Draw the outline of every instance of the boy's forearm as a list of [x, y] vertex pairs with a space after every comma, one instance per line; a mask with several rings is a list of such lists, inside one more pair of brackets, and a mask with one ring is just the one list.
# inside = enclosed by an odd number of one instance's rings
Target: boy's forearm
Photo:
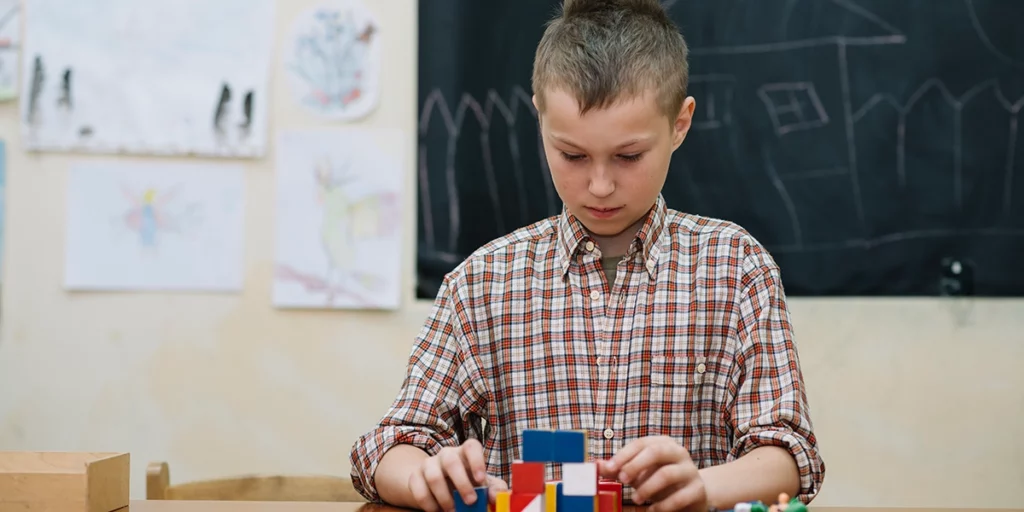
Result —
[[775, 446], [763, 446], [755, 449], [743, 456], [729, 463], [702, 469], [700, 473], [706, 489], [709, 505], [721, 510], [731, 509], [738, 503], [760, 500], [766, 504], [771, 504], [776, 502], [780, 493], [785, 492], [791, 497], [796, 496], [800, 488], [800, 479], [796, 462], [786, 449]]
[[405, 444], [400, 444], [388, 450], [383, 456], [374, 473], [374, 484], [381, 499], [390, 505], [408, 508], [416, 508], [416, 502], [409, 489], [408, 482], [412, 472], [418, 470], [422, 462], [430, 456], [424, 451], [414, 446]]

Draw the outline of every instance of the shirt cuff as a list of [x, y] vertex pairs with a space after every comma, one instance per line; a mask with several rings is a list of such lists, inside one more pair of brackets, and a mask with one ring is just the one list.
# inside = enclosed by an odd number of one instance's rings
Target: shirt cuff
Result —
[[432, 436], [421, 429], [414, 427], [400, 426], [402, 427], [383, 427], [374, 432], [362, 436], [352, 451], [351, 460], [351, 477], [355, 490], [370, 502], [382, 502], [375, 485], [375, 473], [380, 462], [386, 452], [395, 446], [402, 444], [412, 445], [425, 451], [432, 456], [439, 452], [443, 445]]
[[793, 457], [797, 465], [800, 481], [800, 493], [795, 497], [805, 504], [809, 504], [812, 499], [816, 496], [820, 489], [824, 473], [824, 464], [815, 448], [807, 440], [788, 431], [772, 429], [758, 429], [745, 435], [738, 440], [730, 455], [730, 459], [734, 460], [757, 448], [765, 446], [776, 446], [786, 449]]

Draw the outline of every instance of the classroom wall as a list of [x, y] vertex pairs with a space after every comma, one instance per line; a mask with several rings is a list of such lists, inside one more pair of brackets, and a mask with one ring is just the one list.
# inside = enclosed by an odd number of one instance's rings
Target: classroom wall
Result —
[[[77, 156], [24, 154], [21, 146], [16, 103], [0, 104], [0, 137], [8, 142], [7, 218], [0, 325], [0, 450], [112, 450], [132, 452], [132, 498], [144, 498], [145, 465], [151, 461], [170, 461], [173, 482], [250, 472], [347, 474], [350, 443], [382, 415], [399, 385], [410, 345], [430, 306], [413, 298], [415, 196], [413, 187], [416, 104], [416, 1], [374, 0], [368, 3], [384, 27], [383, 104], [364, 124], [407, 131], [393, 147], [406, 153], [409, 181], [406, 192], [405, 302], [398, 312], [280, 312], [270, 307], [274, 178], [273, 151], [264, 160], [247, 162], [245, 292], [239, 295], [163, 294], [69, 294], [62, 290], [67, 167]], [[815, 423], [828, 469], [820, 505], [957, 506], [1012, 507], [1024, 497], [1024, 376], [1024, 300], [791, 300], [791, 305]], [[287, 97], [279, 52], [275, 55], [272, 129], [326, 126], [297, 108]], [[291, 18], [310, 2], [279, 1], [279, 42]]]

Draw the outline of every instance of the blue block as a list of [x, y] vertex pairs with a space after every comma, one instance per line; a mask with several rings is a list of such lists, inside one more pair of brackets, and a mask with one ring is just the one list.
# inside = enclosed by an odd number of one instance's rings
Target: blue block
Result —
[[521, 459], [525, 462], [552, 462], [554, 439], [554, 432], [547, 430], [531, 429], [527, 429], [522, 432], [522, 454]]
[[593, 496], [570, 496], [560, 495], [560, 501], [556, 506], [558, 512], [595, 512], [596, 506], [596, 498]]
[[468, 505], [464, 502], [460, 493], [456, 492], [452, 492], [454, 500], [456, 512], [488, 512], [488, 488], [485, 486], [475, 488], [477, 498], [475, 503], [472, 505]]
[[580, 431], [560, 430], [553, 433], [553, 450], [551, 462], [558, 463], [580, 463], [585, 462], [587, 447], [585, 432]]

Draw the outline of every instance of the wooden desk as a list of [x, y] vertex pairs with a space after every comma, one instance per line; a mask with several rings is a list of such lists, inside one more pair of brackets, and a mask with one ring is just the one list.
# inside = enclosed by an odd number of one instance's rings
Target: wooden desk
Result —
[[[131, 502], [129, 508], [130, 512], [409, 512], [405, 509], [362, 503], [306, 503], [284, 502], [236, 502], [170, 501], [156, 500], [150, 501], [140, 500]], [[856, 508], [822, 507], [813, 507], [809, 508], [813, 512], [908, 512], [934, 510], [926, 508], [919, 509], [907, 508]], [[940, 509], [944, 512], [994, 512], [998, 510], [1005, 512], [1024, 512], [1024, 509]], [[623, 512], [643, 512], [642, 507], [624, 507]]]

